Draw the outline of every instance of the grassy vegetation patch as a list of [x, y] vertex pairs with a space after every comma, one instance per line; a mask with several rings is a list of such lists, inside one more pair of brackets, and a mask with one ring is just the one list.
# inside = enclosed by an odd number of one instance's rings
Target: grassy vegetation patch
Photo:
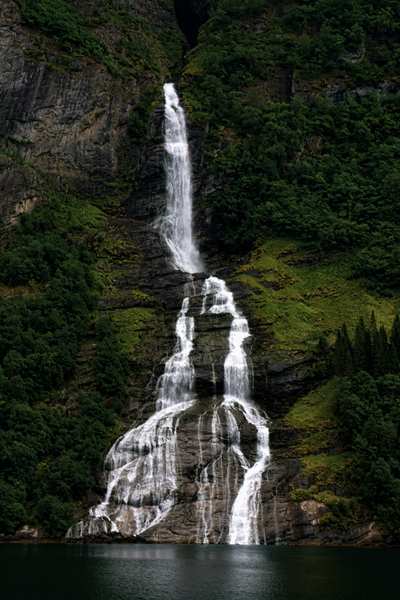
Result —
[[300, 459], [303, 469], [301, 474], [305, 477], [311, 476], [315, 476], [317, 485], [323, 486], [336, 485], [342, 487], [348, 483], [348, 474], [352, 464], [352, 456], [350, 452], [344, 452], [338, 455], [330, 456], [325, 454], [309, 455]]
[[[124, 237], [119, 237], [104, 227], [97, 234], [93, 241], [93, 249], [97, 260], [94, 266], [94, 275], [103, 293], [109, 295], [119, 295], [122, 291], [116, 287], [117, 279], [126, 276], [127, 269], [134, 270], [140, 263], [142, 257], [134, 243]], [[137, 290], [138, 295], [147, 295]]]
[[72, 231], [76, 234], [81, 232], [87, 235], [92, 235], [105, 223], [105, 216], [101, 209], [90, 203], [86, 200], [69, 195], [65, 195], [57, 194], [60, 204], [59, 215], [59, 227], [66, 231]]
[[340, 431], [339, 429], [331, 429], [329, 430], [321, 431], [311, 435], [303, 438], [296, 446], [296, 451], [300, 454], [306, 455], [314, 453], [319, 452], [326, 449], [330, 444], [336, 441], [339, 435]]
[[341, 424], [338, 407], [344, 396], [349, 393], [349, 385], [347, 380], [343, 378], [334, 378], [328, 382], [298, 401], [291, 409], [285, 418], [286, 424], [300, 431], [301, 437], [295, 448], [302, 466], [301, 475], [305, 477], [315, 477], [316, 486], [323, 486], [336, 485], [342, 488], [348, 481], [348, 475], [352, 465], [352, 453], [344, 452], [329, 457], [325, 452], [328, 446], [336, 441], [340, 436], [340, 428]]
[[311, 393], [299, 400], [291, 409], [285, 418], [285, 422], [293, 428], [305, 431], [321, 431], [338, 428], [339, 423], [337, 413], [338, 402], [347, 388], [344, 380], [340, 378], [335, 378]]
[[307, 253], [302, 247], [291, 240], [273, 239], [267, 241], [251, 255], [248, 264], [242, 266], [235, 272], [235, 280], [241, 282], [251, 290], [250, 303], [254, 309], [254, 316], [264, 328], [268, 338], [273, 337], [277, 343], [276, 350], [299, 350], [311, 352], [315, 350], [320, 336], [325, 335], [332, 346], [337, 332], [345, 320], [352, 333], [361, 315], [367, 321], [374, 309], [378, 322], [389, 328], [396, 313], [400, 307], [400, 299], [383, 297], [368, 291], [357, 281], [349, 278], [354, 258], [352, 254], [328, 257], [322, 260], [320, 256]]
[[112, 319], [118, 328], [118, 332], [117, 336], [120, 343], [123, 354], [129, 359], [135, 358], [136, 351], [140, 344], [153, 336], [158, 329], [159, 325], [159, 321], [155, 310], [150, 308], [134, 307], [135, 308], [117, 310], [113, 311]]

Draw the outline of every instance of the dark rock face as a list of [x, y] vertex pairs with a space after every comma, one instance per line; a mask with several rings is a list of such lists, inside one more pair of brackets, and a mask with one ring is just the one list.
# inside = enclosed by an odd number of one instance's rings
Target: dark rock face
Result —
[[185, 35], [192, 49], [197, 43], [197, 37], [200, 26], [204, 24], [208, 17], [207, 9], [208, 1], [206, 0], [174, 0], [175, 10], [179, 26], [182, 31]]
[[[11, 0], [1, 0], [0, 5], [0, 124], [0, 149], [12, 157], [17, 154], [22, 165], [0, 156], [0, 214], [2, 218], [1, 228], [6, 229], [15, 224], [20, 214], [34, 209], [43, 196], [43, 190], [30, 167], [52, 175], [57, 185], [61, 185], [60, 177], [73, 181], [76, 193], [104, 199], [110, 193], [104, 182], [116, 180], [122, 160], [127, 164], [136, 166], [139, 156], [138, 146], [117, 154], [117, 149], [126, 137], [129, 114], [149, 82], [145, 78], [140, 81], [133, 79], [122, 88], [109, 73], [104, 65], [82, 59], [73, 59], [72, 69], [52, 68], [60, 59], [53, 45], [42, 39], [43, 55], [39, 60], [27, 58], [27, 51], [34, 49], [35, 34], [21, 25], [21, 18], [17, 7]], [[128, 4], [139, 17], [146, 15], [156, 27], [162, 27], [164, 22], [176, 21], [172, 10], [166, 10], [155, 0], [142, 0], [136, 3], [119, 1], [117, 8]], [[116, 40], [105, 30], [99, 33], [112, 46]]]
[[128, 203], [128, 213], [134, 218], [150, 223], [165, 211], [165, 182], [164, 159], [164, 135], [163, 128], [164, 106], [160, 105], [155, 108], [148, 135], [148, 141], [145, 154], [141, 160], [141, 167], [139, 168], [137, 178], [138, 184]]

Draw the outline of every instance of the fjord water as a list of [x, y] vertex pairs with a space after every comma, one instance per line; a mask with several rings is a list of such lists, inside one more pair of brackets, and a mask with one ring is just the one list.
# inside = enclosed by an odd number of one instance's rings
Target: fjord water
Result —
[[252, 600], [394, 600], [399, 597], [400, 583], [400, 549], [343, 548], [328, 547], [157, 545], [20, 545], [0, 544], [0, 569], [1, 597], [5, 600]]

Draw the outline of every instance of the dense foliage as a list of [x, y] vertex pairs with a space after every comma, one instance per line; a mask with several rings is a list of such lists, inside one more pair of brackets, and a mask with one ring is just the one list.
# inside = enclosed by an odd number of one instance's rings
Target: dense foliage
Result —
[[57, 41], [62, 49], [70, 53], [74, 52], [87, 55], [101, 62], [106, 51], [105, 45], [85, 27], [86, 23], [84, 15], [79, 13], [76, 9], [70, 2], [63, 0], [17, 0], [22, 12], [22, 22], [27, 25], [37, 29], [45, 35]]
[[345, 325], [339, 330], [332, 355], [332, 365], [336, 376], [345, 377], [338, 399], [338, 413], [342, 421], [341, 437], [353, 456], [351, 471], [348, 475], [353, 493], [373, 511], [374, 518], [393, 531], [400, 532], [400, 445], [398, 435], [400, 423], [400, 365], [398, 357], [400, 353], [400, 321], [398, 316], [395, 317], [389, 339], [384, 326], [378, 328], [373, 312], [369, 323], [365, 324], [362, 318], [358, 321], [353, 338], [350, 339]]
[[22, 225], [11, 234], [7, 247], [0, 252], [0, 280], [4, 285], [23, 286], [14, 290], [4, 287], [0, 303], [0, 484], [0, 532], [11, 533], [26, 523], [41, 523], [49, 534], [63, 535], [72, 521], [75, 501], [84, 499], [94, 483], [94, 473], [100, 463], [102, 454], [113, 432], [118, 406], [107, 407], [105, 396], [114, 393], [116, 401], [125, 388], [126, 372], [122, 365], [113, 327], [107, 318], [100, 320], [97, 328], [98, 352], [95, 361], [97, 390], [81, 391], [71, 405], [64, 406], [60, 394], [53, 394], [60, 384], [74, 374], [77, 368], [76, 357], [79, 342], [87, 331], [96, 302], [90, 256], [85, 247], [62, 230], [58, 217], [59, 206], [54, 202], [33, 216], [25, 216]]
[[[200, 45], [191, 52], [182, 87], [193, 118], [208, 131], [206, 143], [210, 167], [219, 174], [221, 185], [207, 198], [223, 230], [223, 241], [231, 248], [252, 243], [262, 232], [297, 237], [313, 247], [327, 251], [374, 246], [360, 254], [353, 275], [363, 278], [370, 287], [387, 293], [389, 289], [399, 289], [398, 250], [400, 239], [399, 209], [400, 96], [396, 94], [379, 95], [371, 86], [396, 78], [400, 56], [400, 23], [399, 2], [356, 2], [323, 0], [286, 4], [259, 0], [250, 2], [219, 2], [199, 37]], [[346, 95], [331, 88], [334, 102], [325, 95], [330, 82], [354, 91]], [[361, 84], [368, 87], [358, 95], [355, 90]], [[293, 94], [295, 89], [306, 90], [305, 94]], [[301, 101], [304, 95], [311, 103]]]
[[[183, 37], [178, 28], [173, 22], [165, 23], [164, 30], [160, 31], [156, 28], [151, 28], [147, 22], [135, 16], [129, 7], [122, 7], [117, 11], [113, 2], [106, 0], [95, 5], [90, 17], [87, 10], [83, 11], [75, 4], [67, 0], [16, 0], [21, 12], [23, 24], [35, 29], [55, 42], [66, 55], [62, 63], [64, 69], [68, 65], [65, 59], [74, 56], [84, 56], [106, 65], [111, 74], [123, 80], [140, 79], [146, 71], [158, 77], [167, 63], [174, 66], [181, 58]], [[116, 32], [116, 45], [110, 48], [101, 38], [101, 28], [110, 24]], [[33, 58], [40, 58], [41, 52], [34, 48], [27, 51], [27, 55]]]
[[400, 370], [399, 358], [400, 354], [400, 321], [398, 316], [395, 317], [389, 340], [384, 326], [377, 327], [374, 313], [372, 313], [370, 323], [365, 325], [362, 316], [357, 324], [353, 340], [350, 340], [345, 323], [338, 333], [332, 355], [332, 362], [333, 370], [336, 375], [343, 375], [351, 377], [361, 371], [366, 372], [376, 378], [388, 374], [398, 374]]
[[[96, 380], [97, 388], [99, 392], [107, 396], [113, 396], [118, 399], [125, 390], [128, 373], [127, 365], [123, 360], [119, 348], [115, 326], [109, 317], [104, 317], [97, 323], [97, 351], [95, 360]], [[118, 406], [121, 411], [123, 406], [119, 399]]]
[[300, 0], [289, 7], [282, 19], [282, 26], [289, 31], [295, 32], [298, 37], [288, 47], [288, 61], [300, 69], [302, 73], [314, 78], [321, 74], [332, 73], [338, 76], [347, 74], [354, 77], [356, 83], [381, 83], [386, 77], [394, 74], [400, 63], [400, 48], [399, 39], [400, 25], [399, 4], [398, 0], [368, 0]]
[[46, 284], [40, 292], [14, 298], [0, 300], [0, 358], [2, 366], [0, 373], [0, 389], [5, 399], [15, 399], [33, 404], [41, 400], [44, 394], [52, 390], [75, 371], [75, 359], [78, 341], [85, 332], [89, 323], [89, 313], [95, 306], [96, 297], [92, 290], [93, 276], [90, 267], [91, 257], [83, 245], [69, 242], [57, 232], [54, 210], [48, 209], [37, 215], [25, 217], [22, 226], [14, 232], [6, 249], [0, 252], [0, 281], [11, 286], [29, 284], [33, 291], [36, 283]]
[[354, 454], [353, 468], [350, 477], [355, 492], [363, 502], [372, 509], [375, 518], [396, 533], [400, 533], [400, 446], [398, 433], [400, 425], [400, 376], [392, 374], [385, 375], [374, 379], [368, 372], [360, 371], [352, 379], [349, 386], [349, 392], [341, 406], [341, 410], [344, 415], [343, 439]]

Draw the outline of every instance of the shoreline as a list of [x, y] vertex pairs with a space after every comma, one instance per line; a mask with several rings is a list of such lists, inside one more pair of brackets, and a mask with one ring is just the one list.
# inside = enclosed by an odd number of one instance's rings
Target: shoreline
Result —
[[[62, 545], [71, 545], [71, 546], [92, 544], [117, 545], [150, 545], [157, 546], [161, 545], [182, 546], [227, 546], [230, 544], [194, 544], [188, 543], [160, 542], [149, 542], [130, 538], [120, 539], [97, 539], [80, 539], [74, 540], [63, 538], [48, 538], [44, 537], [32, 538], [22, 538], [16, 539], [14, 535], [7, 539], [0, 539], [0, 545], [9, 544], [21, 544], [32, 545], [36, 544], [41, 545], [47, 544]], [[400, 540], [395, 540], [391, 541], [384, 541], [373, 543], [341, 542], [335, 541], [330, 542], [302, 541], [289, 542], [277, 544], [264, 544], [250, 545], [248, 546], [276, 547], [281, 546], [292, 547], [296, 546], [307, 547], [336, 547], [369, 548], [396, 548], [400, 547]]]

